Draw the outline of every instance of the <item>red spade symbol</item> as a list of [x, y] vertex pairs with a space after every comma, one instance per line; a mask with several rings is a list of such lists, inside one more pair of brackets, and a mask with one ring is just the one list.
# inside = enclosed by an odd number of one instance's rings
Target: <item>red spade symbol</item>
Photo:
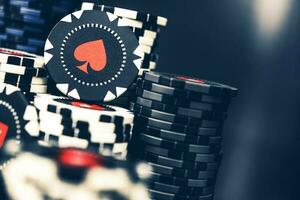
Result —
[[0, 148], [2, 147], [5, 141], [7, 134], [8, 130], [8, 126], [5, 124], [1, 122], [0, 123]]
[[100, 71], [105, 68], [107, 61], [106, 51], [105, 48], [103, 40], [94, 40], [96, 41], [92, 41], [84, 43], [80, 45], [76, 48], [74, 52], [74, 56], [78, 61], [83, 62], [85, 63], [81, 66], [77, 66], [78, 68], [87, 74], [88, 74], [88, 66], [89, 66], [95, 71]]

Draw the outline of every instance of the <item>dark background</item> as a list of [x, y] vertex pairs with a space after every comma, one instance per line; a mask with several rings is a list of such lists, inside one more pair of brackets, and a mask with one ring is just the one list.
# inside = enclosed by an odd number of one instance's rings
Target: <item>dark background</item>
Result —
[[[139, 0], [123, 1], [101, 1], [105, 4], [134, 9], [168, 17], [170, 25], [162, 32], [159, 44], [160, 61], [158, 71], [177, 73], [199, 77], [228, 84], [240, 88], [240, 95], [232, 103], [225, 129], [224, 157], [217, 185], [216, 200], [300, 200], [299, 190], [300, 148], [300, 75], [300, 1], [296, 0], [232, 0], [228, 1], [212, 0], [190, 0], [184, 1], [172, 0]], [[274, 28], [267, 29], [282, 13], [284, 19]], [[290, 6], [289, 10], [283, 15], [284, 6]], [[259, 18], [260, 14], [265, 15], [265, 21]]]

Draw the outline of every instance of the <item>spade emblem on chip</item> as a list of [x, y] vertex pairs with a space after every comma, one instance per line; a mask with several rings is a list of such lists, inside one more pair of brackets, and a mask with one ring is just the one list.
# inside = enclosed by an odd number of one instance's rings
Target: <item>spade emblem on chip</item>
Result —
[[78, 61], [83, 62], [85, 63], [77, 67], [86, 74], [88, 74], [88, 67], [92, 68], [93, 70], [98, 72], [104, 69], [107, 63], [107, 57], [105, 47], [103, 40], [97, 40], [88, 42], [82, 44], [77, 47], [76, 48], [74, 52], [74, 56]]

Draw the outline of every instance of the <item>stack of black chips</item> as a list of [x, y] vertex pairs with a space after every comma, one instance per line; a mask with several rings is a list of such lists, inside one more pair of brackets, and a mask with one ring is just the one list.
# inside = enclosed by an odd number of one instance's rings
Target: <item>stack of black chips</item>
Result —
[[178, 199], [182, 200], [191, 199], [203, 199], [208, 200], [213, 199], [215, 181], [220, 164], [222, 155], [221, 147], [222, 137], [222, 131], [228, 108], [232, 98], [237, 95], [238, 90], [232, 87], [212, 82], [168, 74], [151, 72], [146, 72], [137, 82], [136, 95], [136, 99], [130, 103], [130, 109], [136, 114], [135, 123], [132, 144], [131, 142], [129, 153], [131, 159], [142, 159], [152, 166], [152, 180], [150, 183], [150, 192], [153, 199]]

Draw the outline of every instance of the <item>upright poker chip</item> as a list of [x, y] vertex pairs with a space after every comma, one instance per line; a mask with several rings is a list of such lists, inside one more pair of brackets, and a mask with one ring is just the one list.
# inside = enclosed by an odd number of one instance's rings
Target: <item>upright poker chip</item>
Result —
[[238, 89], [229, 86], [214, 82], [199, 79], [185, 76], [182, 76], [164, 73], [148, 72], [143, 73], [143, 77], [145, 80], [160, 84], [185, 90], [199, 92], [215, 96], [230, 96], [235, 97], [238, 93]]
[[19, 89], [11, 85], [3, 84], [1, 82], [0, 87], [0, 129], [1, 133], [0, 138], [0, 149], [4, 145], [7, 139], [10, 138], [16, 139], [19, 141], [23, 139], [27, 139], [30, 136], [37, 136], [39, 131], [37, 118], [38, 120], [37, 112], [35, 107], [31, 106], [22, 93]]
[[44, 67], [44, 61], [43, 57], [25, 52], [21, 51], [14, 50], [10, 49], [0, 48], [0, 63], [4, 63], [8, 64], [17, 65], [34, 68], [40, 68]]
[[118, 97], [123, 94], [134, 80], [138, 74], [144, 54], [140, 49], [137, 38], [128, 25], [123, 23], [122, 19], [110, 13], [104, 13], [100, 11], [88, 10], [80, 10], [64, 17], [54, 28], [51, 32], [46, 42], [44, 55], [46, 66], [58, 89], [64, 94], [75, 99], [95, 101], [103, 101], [108, 102]]

